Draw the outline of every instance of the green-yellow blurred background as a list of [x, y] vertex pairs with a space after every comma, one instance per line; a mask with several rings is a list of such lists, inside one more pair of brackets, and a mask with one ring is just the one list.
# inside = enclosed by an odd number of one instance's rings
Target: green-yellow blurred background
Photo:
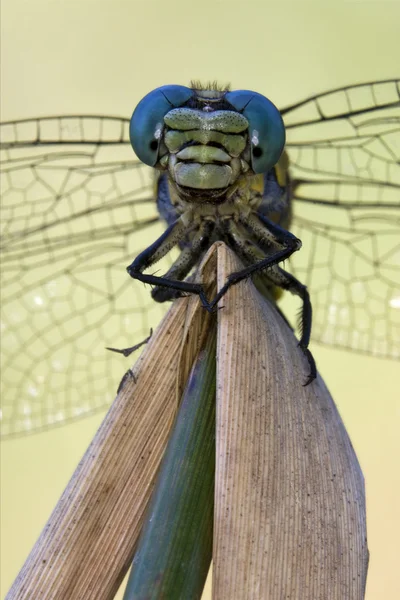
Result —
[[[128, 117], [139, 100], [153, 88], [166, 83], [188, 84], [191, 79], [229, 81], [233, 88], [254, 89], [269, 96], [280, 107], [313, 94], [343, 85], [399, 76], [400, 43], [399, 39], [400, 5], [399, 1], [359, 2], [274, 2], [250, 0], [246, 2], [206, 0], [200, 2], [168, 0], [84, 0], [67, 2], [60, 0], [2, 0], [1, 5], [1, 120], [60, 114], [102, 114]], [[394, 600], [400, 597], [398, 540], [400, 535], [399, 498], [400, 487], [399, 452], [400, 405], [398, 387], [399, 364], [314, 345], [313, 350], [320, 372], [324, 377], [341, 412], [366, 478], [369, 546], [371, 555], [367, 591], [367, 600]], [[99, 415], [47, 432], [5, 442], [1, 446], [1, 597], [4, 596], [103, 417]]]

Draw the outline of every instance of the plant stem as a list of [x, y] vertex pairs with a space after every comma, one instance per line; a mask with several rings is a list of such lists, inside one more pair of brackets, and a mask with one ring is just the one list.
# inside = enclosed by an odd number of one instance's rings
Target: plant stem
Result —
[[147, 513], [125, 593], [124, 600], [171, 598], [189, 598], [193, 600], [201, 597], [212, 556], [215, 457], [216, 327], [213, 321], [203, 349], [199, 354], [189, 378], [160, 470], [153, 495]]

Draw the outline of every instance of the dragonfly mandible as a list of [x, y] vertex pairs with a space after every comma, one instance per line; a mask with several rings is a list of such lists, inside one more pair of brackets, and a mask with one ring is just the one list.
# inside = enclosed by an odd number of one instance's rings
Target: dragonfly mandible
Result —
[[[17, 435], [61, 424], [107, 407], [113, 398], [120, 365], [116, 357], [105, 350], [104, 346], [126, 346], [146, 335], [165, 309], [150, 300], [149, 290], [126, 275], [125, 267], [165, 231], [155, 199], [164, 179], [134, 158], [130, 144], [128, 118], [89, 115], [53, 117], [10, 122], [1, 125], [2, 151], [2, 349], [3, 355], [2, 435]], [[285, 271], [308, 287], [313, 305], [312, 340], [382, 357], [400, 358], [400, 267], [399, 263], [400, 171], [400, 102], [399, 79], [359, 84], [323, 93], [279, 110], [287, 132], [285, 149], [289, 162], [291, 201], [291, 233], [302, 241], [302, 248], [285, 262]], [[164, 259], [156, 264], [161, 274], [167, 272], [173, 263]], [[160, 214], [169, 222], [165, 204]], [[281, 203], [277, 214], [287, 218]]]

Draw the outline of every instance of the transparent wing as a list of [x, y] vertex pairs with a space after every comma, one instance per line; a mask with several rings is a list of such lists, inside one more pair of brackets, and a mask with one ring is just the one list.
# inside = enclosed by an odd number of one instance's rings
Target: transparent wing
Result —
[[149, 290], [128, 277], [125, 268], [138, 253], [164, 230], [158, 216], [153, 196], [152, 171], [134, 161], [127, 135], [127, 122], [120, 119], [92, 117], [61, 117], [2, 124], [1, 130], [2, 146], [2, 320], [2, 434], [6, 436], [46, 428], [107, 407], [114, 396], [121, 371], [121, 357], [105, 350], [105, 346], [128, 347], [148, 335], [150, 326], [159, 320], [163, 308], [151, 301]]
[[289, 270], [309, 288], [313, 305], [312, 340], [383, 357], [400, 358], [400, 102], [399, 79], [352, 86], [316, 96], [281, 111], [287, 128], [287, 149], [290, 157], [294, 194], [294, 216], [292, 230], [303, 241], [303, 248], [290, 260]]
[[[2, 321], [2, 435], [14, 435], [53, 426], [107, 407], [115, 394], [115, 383], [121, 375], [121, 357], [105, 350], [104, 346], [127, 347], [141, 340], [159, 319], [165, 308], [151, 301], [148, 289], [128, 278], [124, 267], [162, 231], [153, 197], [151, 171], [133, 160], [128, 138], [128, 120], [116, 118], [88, 116], [29, 120], [2, 124]], [[399, 275], [399, 82], [381, 82], [360, 86], [354, 86], [315, 97], [282, 110], [288, 131], [288, 147], [294, 184], [294, 231], [304, 243], [289, 265], [293, 273], [310, 287], [314, 310], [313, 340], [383, 356], [399, 356]]]

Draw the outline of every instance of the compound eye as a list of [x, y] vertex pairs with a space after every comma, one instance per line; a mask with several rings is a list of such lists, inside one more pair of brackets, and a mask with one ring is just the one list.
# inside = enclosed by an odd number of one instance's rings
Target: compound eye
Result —
[[192, 90], [184, 86], [174, 85], [166, 85], [153, 90], [142, 99], [134, 110], [130, 123], [130, 142], [136, 154], [141, 161], [149, 166], [153, 166], [157, 163], [160, 145], [164, 124], [163, 118], [171, 109], [180, 107], [188, 101], [193, 94]]
[[229, 91], [224, 98], [239, 112], [245, 116], [249, 122], [249, 137], [251, 145], [252, 169], [255, 173], [266, 173], [277, 163], [282, 153], [285, 142], [285, 129], [282, 118], [279, 111], [273, 103], [261, 94], [246, 90]]

